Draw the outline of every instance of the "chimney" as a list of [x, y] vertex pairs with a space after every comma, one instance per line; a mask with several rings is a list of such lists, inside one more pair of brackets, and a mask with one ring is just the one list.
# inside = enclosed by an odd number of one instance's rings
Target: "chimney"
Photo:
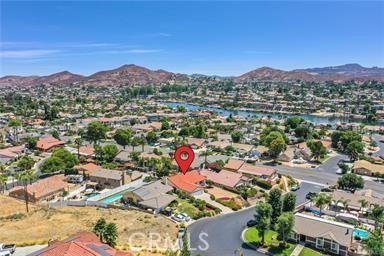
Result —
[[122, 178], [121, 176], [122, 180], [122, 185], [125, 185], [125, 171], [122, 171]]

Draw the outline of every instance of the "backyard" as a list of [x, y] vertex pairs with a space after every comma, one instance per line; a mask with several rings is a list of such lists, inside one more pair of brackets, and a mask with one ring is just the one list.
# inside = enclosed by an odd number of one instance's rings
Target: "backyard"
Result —
[[322, 254], [316, 251], [306, 247], [305, 246], [301, 252], [300, 252], [299, 256], [322, 256]]
[[[161, 241], [158, 245], [164, 248], [171, 247], [168, 243], [176, 240], [177, 228], [175, 224], [161, 215], [154, 215], [134, 210], [107, 209], [92, 207], [67, 207], [56, 209], [51, 209], [34, 205], [30, 205], [30, 213], [26, 214], [24, 202], [15, 199], [0, 195], [0, 218], [1, 222], [0, 229], [0, 241], [7, 243], [17, 243], [18, 246], [24, 246], [36, 244], [45, 244], [51, 239], [63, 239], [79, 231], [87, 230], [91, 230], [96, 221], [102, 216], [108, 221], [116, 223], [119, 232], [118, 243], [118, 247], [122, 249], [128, 249], [129, 238], [133, 234], [139, 234], [132, 239], [133, 244], [129, 244], [130, 247], [148, 248], [147, 240], [151, 233], [156, 233], [161, 235]], [[28, 236], [24, 235], [26, 230], [28, 230]]]

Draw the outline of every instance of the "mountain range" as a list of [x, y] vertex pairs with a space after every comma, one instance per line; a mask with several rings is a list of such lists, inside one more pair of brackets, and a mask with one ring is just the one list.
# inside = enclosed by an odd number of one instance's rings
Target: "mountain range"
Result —
[[[136, 84], [140, 85], [153, 84], [160, 84], [170, 82], [181, 82], [199, 78], [209, 78], [209, 76], [197, 75], [190, 75], [175, 73], [163, 70], [152, 70], [131, 64], [125, 65], [115, 69], [98, 72], [89, 76], [84, 76], [65, 71], [45, 76], [5, 76], [0, 78], [0, 86], [31, 86], [44, 84], [49, 85], [69, 85], [74, 83], [81, 84], [88, 84], [100, 86], [123, 85], [127, 85]], [[291, 81], [300, 80], [318, 82], [331, 80], [332, 81], [343, 81], [354, 80], [361, 81], [374, 80], [384, 82], [384, 68], [374, 67], [369, 68], [356, 64], [346, 64], [346, 65], [318, 68], [299, 69], [288, 71], [266, 67], [262, 67], [233, 78], [236, 82], [255, 81]]]

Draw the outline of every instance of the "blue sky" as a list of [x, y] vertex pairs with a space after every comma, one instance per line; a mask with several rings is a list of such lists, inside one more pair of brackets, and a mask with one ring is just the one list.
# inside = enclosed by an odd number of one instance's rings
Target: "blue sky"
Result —
[[298, 68], [327, 66], [349, 63], [359, 63], [365, 66], [384, 66], [384, 1], [275, 1], [237, 2], [204, 1], [182, 2], [172, 1], [168, 2], [106, 1], [1, 1], [1, 65], [0, 76], [12, 74], [23, 75], [44, 75], [64, 70], [87, 75], [102, 70], [115, 68], [121, 65], [133, 63], [155, 69], [163, 69], [176, 72], [227, 75], [237, 75], [262, 66], [267, 66], [289, 70]]

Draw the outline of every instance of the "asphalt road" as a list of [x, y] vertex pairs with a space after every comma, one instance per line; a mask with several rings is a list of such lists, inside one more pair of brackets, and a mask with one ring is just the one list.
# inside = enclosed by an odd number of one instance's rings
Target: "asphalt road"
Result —
[[[384, 140], [384, 136], [377, 134], [373, 134], [372, 136], [373, 140], [377, 143], [380, 149], [379, 151], [374, 153], [373, 155], [378, 156], [384, 156]], [[382, 140], [383, 142], [381, 142]]]
[[[219, 215], [218, 217], [199, 220], [188, 227], [188, 230], [190, 234], [190, 243], [194, 255], [201, 253], [205, 256], [212, 256], [223, 255], [221, 256], [239, 255], [238, 251], [241, 249], [245, 256], [258, 255], [265, 255], [247, 247], [247, 245], [242, 243], [241, 234], [246, 225], [247, 221], [253, 218], [255, 209], [252, 207], [245, 210], [224, 215]], [[305, 202], [305, 197], [308, 192], [320, 192], [321, 186], [314, 184], [302, 182], [300, 190], [294, 192], [297, 196], [297, 200], [296, 204], [299, 205]]]

